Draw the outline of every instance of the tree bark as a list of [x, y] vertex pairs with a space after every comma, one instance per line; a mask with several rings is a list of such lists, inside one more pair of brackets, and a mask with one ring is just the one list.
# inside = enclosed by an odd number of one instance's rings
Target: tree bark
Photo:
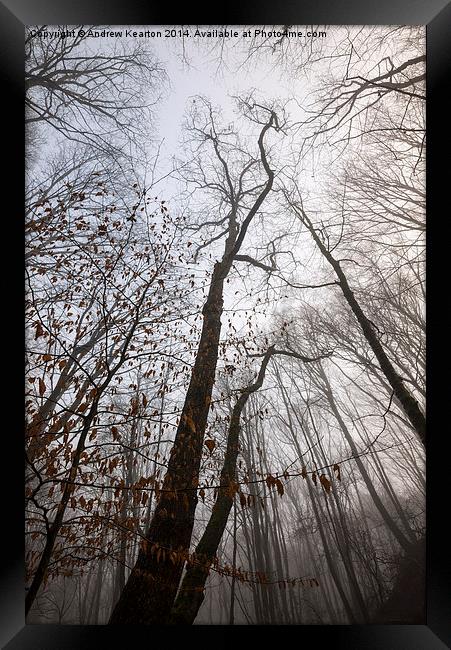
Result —
[[204, 599], [204, 586], [221, 539], [226, 526], [235, 495], [236, 465], [239, 445], [240, 423], [241, 414], [250, 396], [262, 386], [269, 361], [273, 354], [289, 354], [289, 356], [296, 356], [306, 362], [317, 361], [315, 359], [278, 350], [271, 346], [264, 355], [256, 381], [243, 390], [233, 409], [229, 428], [226, 452], [220, 478], [220, 490], [204, 533], [195, 550], [196, 562], [188, 567], [173, 609], [171, 617], [171, 623], [182, 624], [192, 624]]
[[274, 348], [270, 348], [264, 358], [256, 382], [244, 390], [238, 399], [233, 409], [229, 429], [226, 452], [220, 478], [220, 489], [209, 520], [205, 530], [195, 550], [196, 562], [188, 566], [171, 615], [171, 624], [193, 624], [204, 598], [204, 587], [213, 561], [226, 526], [235, 495], [234, 482], [236, 478], [236, 464], [239, 446], [240, 420], [241, 414], [250, 395], [261, 387], [268, 362]]
[[[112, 613], [110, 623], [136, 623], [140, 624], [165, 623], [179, 583], [184, 561], [183, 553], [189, 548], [197, 502], [197, 480], [201, 460], [203, 440], [206, 427], [217, 361], [223, 303], [224, 270], [221, 264], [217, 263], [214, 270], [208, 297], [203, 310], [204, 320], [200, 343], [175, 440], [171, 453], [160, 497], [146, 536], [147, 541], [140, 549], [136, 564]], [[169, 555], [170, 551], [178, 553], [174, 562]], [[159, 555], [158, 548], [164, 549]]]
[[[159, 499], [144, 542], [139, 551], [137, 561], [110, 618], [109, 624], [168, 624], [189, 549], [197, 503], [197, 490], [202, 451], [217, 363], [223, 305], [223, 286], [232, 265], [235, 256], [239, 251], [250, 223], [272, 188], [274, 175], [267, 161], [263, 143], [265, 134], [277, 121], [273, 111], [261, 131], [258, 141], [262, 164], [267, 175], [267, 180], [239, 228], [237, 221], [232, 188], [231, 193], [232, 208], [224, 254], [221, 261], [215, 264], [208, 295], [202, 311], [204, 319], [202, 331], [187, 393]], [[210, 135], [218, 158], [226, 169], [227, 180], [231, 183], [226, 164], [219, 152], [216, 140]]]

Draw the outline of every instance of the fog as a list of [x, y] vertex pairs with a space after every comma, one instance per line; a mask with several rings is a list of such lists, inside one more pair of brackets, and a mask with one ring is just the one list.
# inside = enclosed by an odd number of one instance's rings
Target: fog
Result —
[[[90, 35], [88, 26], [47, 26], [48, 36], [31, 26], [26, 40], [26, 258], [27, 331], [26, 604], [28, 624], [186, 624], [207, 625], [424, 623], [425, 450], [425, 43], [423, 27], [245, 26], [94, 26]], [[136, 30], [161, 32], [162, 36], [128, 36]], [[102, 30], [121, 32], [120, 36], [101, 36]]]

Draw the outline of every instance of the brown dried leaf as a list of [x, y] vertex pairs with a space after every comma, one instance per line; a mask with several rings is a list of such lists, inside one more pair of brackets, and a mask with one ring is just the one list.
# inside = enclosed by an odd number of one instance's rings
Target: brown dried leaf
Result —
[[276, 479], [275, 483], [276, 485], [277, 491], [279, 495], [279, 496], [283, 496], [284, 492], [284, 488], [282, 482], [281, 483], [280, 479]]
[[331, 483], [324, 474], [321, 474], [320, 478], [319, 480], [327, 494], [330, 493], [331, 487]]
[[216, 442], [212, 439], [209, 439], [205, 440], [205, 445], [206, 445], [210, 452], [210, 454], [212, 453], [215, 447]]
[[44, 394], [46, 390], [46, 386], [42, 378], [39, 378], [39, 395], [42, 397]]
[[40, 322], [37, 322], [36, 327], [35, 340], [41, 336], [45, 335], [44, 334], [44, 330]]

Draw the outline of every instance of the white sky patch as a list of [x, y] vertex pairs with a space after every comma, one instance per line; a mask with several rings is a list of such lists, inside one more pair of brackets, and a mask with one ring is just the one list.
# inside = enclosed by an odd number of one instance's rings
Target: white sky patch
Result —
[[[155, 193], [166, 200], [171, 210], [179, 212], [186, 209], [180, 197], [180, 183], [169, 174], [176, 158], [183, 159], [186, 154], [182, 142], [184, 117], [195, 95], [203, 95], [215, 106], [220, 106], [225, 123], [235, 123], [235, 106], [234, 97], [246, 95], [254, 89], [261, 97], [287, 104], [290, 122], [298, 122], [303, 118], [313, 88], [328, 67], [343, 66], [342, 60], [326, 59], [316, 64], [315, 75], [305, 73], [296, 58], [296, 48], [291, 48], [292, 57], [287, 62], [292, 74], [275, 63], [277, 56], [267, 49], [244, 64], [245, 42], [242, 37], [224, 42], [223, 53], [214, 39], [186, 38], [185, 45], [189, 66], [183, 60], [183, 43], [181, 37], [159, 38], [139, 39], [162, 64], [168, 80], [161, 88], [161, 97], [154, 110], [154, 134], [148, 145], [148, 153], [151, 158], [160, 146], [154, 178], [164, 178], [155, 188]], [[287, 246], [297, 258], [297, 278], [290, 277], [289, 257], [280, 256], [285, 277], [300, 283], [312, 282], [321, 260], [309, 238], [292, 236]], [[323, 146], [318, 149], [313, 148], [302, 162], [302, 182], [305, 195], [317, 191], [331, 169], [324, 163], [333, 161], [336, 154], [334, 146]], [[336, 45], [348, 32], [353, 35], [357, 61], [361, 45], [365, 43], [365, 27], [330, 27], [323, 45], [328, 53], [332, 53]], [[301, 297], [288, 290], [281, 290], [277, 299], [274, 292], [269, 312], [279, 312], [284, 306], [289, 307]], [[235, 281], [225, 287], [226, 309], [234, 308], [245, 309]], [[88, 38], [84, 45], [92, 52], [111, 47], [113, 38]], [[360, 62], [362, 70], [372, 70], [380, 58], [380, 52], [374, 52], [374, 58], [366, 52], [366, 59]], [[127, 29], [165, 31], [169, 26], [154, 26], [113, 26], [114, 30], [121, 30], [125, 34]], [[243, 249], [252, 254], [254, 247], [262, 245], [250, 231]], [[251, 274], [253, 284], [263, 272], [247, 269], [245, 264], [239, 264], [239, 271], [244, 276]], [[310, 291], [309, 301], [319, 304], [324, 300], [324, 291]], [[395, 35], [384, 52], [388, 57], [395, 55], [397, 39]], [[200, 261], [196, 269], [196, 277], [202, 276], [209, 267], [209, 261]], [[234, 323], [239, 331], [245, 321], [241, 311], [236, 311]], [[56, 138], [48, 139], [44, 151], [50, 152], [56, 148]], [[301, 129], [293, 141], [296, 147], [300, 146], [304, 135]], [[256, 294], [244, 300], [252, 309]], [[293, 151], [278, 151], [289, 159]], [[308, 47], [312, 44], [306, 40], [295, 44]], [[214, 253], [219, 252], [223, 242], [219, 242], [217, 247], [211, 249]], [[266, 318], [262, 317], [257, 319], [263, 328]], [[247, 27], [232, 27], [242, 33]], [[218, 66], [218, 58], [222, 53], [223, 64]], [[397, 27], [380, 29], [397, 31]], [[96, 27], [96, 31], [101, 31], [103, 27]]]

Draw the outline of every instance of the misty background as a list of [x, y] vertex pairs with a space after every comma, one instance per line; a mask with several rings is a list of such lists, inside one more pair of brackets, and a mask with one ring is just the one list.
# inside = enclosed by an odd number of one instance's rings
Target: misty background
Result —
[[[28, 623], [95, 624], [145, 622], [212, 624], [315, 624], [422, 623], [424, 619], [425, 443], [425, 275], [425, 37], [423, 27], [371, 26], [273, 27], [281, 36], [243, 39], [194, 38], [194, 27], [178, 26], [175, 38], [26, 38], [27, 456], [26, 479], [27, 619]], [[326, 35], [296, 38], [283, 34], [286, 28]], [[139, 583], [144, 574], [162, 596], [157, 606], [148, 582]]]

